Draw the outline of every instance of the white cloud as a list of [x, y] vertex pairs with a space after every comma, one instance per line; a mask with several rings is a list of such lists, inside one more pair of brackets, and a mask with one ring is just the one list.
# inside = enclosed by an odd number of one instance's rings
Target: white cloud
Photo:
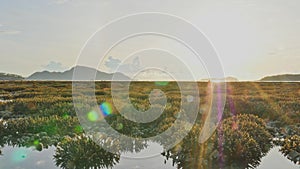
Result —
[[71, 0], [54, 0], [54, 4], [60, 4], [58, 5], [63, 4], [64, 4], [70, 1]]
[[[7, 29], [3, 28], [1, 29], [0, 30], [0, 34], [9, 34], [10, 35], [17, 34], [21, 33], [21, 31], [8, 29], [6, 28]], [[0, 27], [6, 27], [4, 25], [0, 24]]]
[[109, 71], [115, 71], [116, 68], [120, 65], [121, 61], [121, 60], [113, 58], [111, 55], [105, 63], [105, 66], [111, 70]]
[[63, 63], [52, 61], [51, 61], [46, 65], [42, 65], [42, 68], [48, 71], [56, 71], [61, 72], [59, 71], [64, 71], [68, 68], [62, 64]]
[[[13, 35], [21, 33], [21, 31], [15, 30], [0, 30], [0, 34], [4, 34]], [[1, 24], [0, 27], [2, 26]]]

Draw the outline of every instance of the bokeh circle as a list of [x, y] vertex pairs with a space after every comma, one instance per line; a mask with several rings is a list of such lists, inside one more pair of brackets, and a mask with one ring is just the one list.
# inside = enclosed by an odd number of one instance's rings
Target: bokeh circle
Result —
[[[218, 82], [212, 82], [211, 87], [212, 96], [210, 109], [205, 119], [202, 130], [199, 137], [199, 142], [203, 143], [212, 135], [221, 119], [225, 103], [226, 85], [222, 80], [225, 79], [221, 63], [214, 47], [202, 32], [197, 27], [183, 19], [173, 15], [162, 13], [140, 13], [126, 16], [113, 21], [97, 30], [88, 40], [82, 49], [78, 58], [73, 74], [72, 90], [74, 107], [80, 122], [86, 134], [87, 135], [106, 150], [113, 153], [119, 153], [128, 150], [128, 145], [132, 145], [132, 143], [159, 142], [163, 145], [164, 150], [169, 150], [181, 141], [189, 132], [194, 124], [199, 112], [200, 99], [197, 75], [197, 66], [203, 66], [210, 77], [218, 79]], [[137, 110], [130, 101], [129, 96], [129, 88], [131, 83], [136, 80], [135, 76], [142, 74], [156, 71], [162, 73], [172, 79], [171, 81], [176, 82], [180, 90], [181, 100], [179, 114], [173, 124], [166, 130], [154, 136], [145, 138], [128, 136], [120, 133], [109, 125], [105, 119], [108, 115], [112, 114], [112, 107], [115, 107], [118, 112], [125, 118], [135, 123], [148, 123], [158, 118], [163, 112], [167, 102], [165, 94], [157, 88], [150, 93], [149, 98], [151, 106], [148, 110], [144, 111]], [[107, 80], [111, 81], [112, 104], [106, 102], [99, 104], [97, 101], [95, 91], [95, 81], [99, 73], [97, 70], [100, 64], [104, 60], [108, 53], [117, 46], [130, 39], [150, 35], [159, 38], [166, 38], [175, 41], [183, 47], [193, 53], [193, 57], [182, 59], [182, 57], [169, 51], [173, 49], [153, 48], [146, 47], [138, 48], [132, 45], [132, 50], [125, 58], [113, 71], [119, 72], [108, 78], [103, 74], [103, 80]], [[151, 56], [151, 59], [155, 61], [148, 65], [141, 66], [133, 63], [133, 68], [124, 68], [126, 61], [131, 60], [136, 54], [144, 56]], [[152, 151], [144, 157], [160, 154], [161, 152]], [[173, 65], [180, 65], [181, 75], [173, 73], [179, 68]], [[165, 85], [166, 81], [157, 81], [156, 84], [161, 85]], [[120, 73], [128, 75], [129, 79], [125, 79]], [[118, 128], [124, 128], [123, 124], [118, 124]], [[160, 62], [165, 59], [168, 62]], [[123, 111], [125, 105], [127, 111]], [[132, 158], [142, 158], [140, 156]]]

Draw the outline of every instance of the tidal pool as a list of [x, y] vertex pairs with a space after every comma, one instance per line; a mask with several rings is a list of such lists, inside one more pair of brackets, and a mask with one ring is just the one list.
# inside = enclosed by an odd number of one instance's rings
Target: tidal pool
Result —
[[[2, 154], [0, 157], [0, 168], [3, 169], [51, 169], [60, 168], [55, 165], [53, 156], [56, 148], [52, 146], [47, 149], [44, 149], [40, 152], [32, 148], [20, 147], [4, 146], [2, 149]], [[148, 148], [145, 149], [138, 153], [123, 153], [119, 161], [112, 169], [126, 169], [130, 168], [135, 169], [174, 169], [178, 167], [176, 165], [172, 166], [172, 160], [167, 160], [161, 155], [154, 155], [150, 157], [146, 158], [134, 158], [137, 157], [145, 157], [153, 152], [157, 152], [157, 150], [162, 150], [161, 146], [155, 143], [151, 143]], [[295, 164], [282, 155], [279, 151], [279, 147], [273, 147], [266, 156], [262, 158], [261, 162], [257, 169], [299, 169], [300, 166]]]
[[280, 147], [277, 146], [277, 147], [272, 148], [266, 156], [262, 158], [262, 160], [260, 164], [257, 168], [258, 169], [299, 169], [300, 167], [300, 165], [295, 164], [282, 155], [279, 151]]
[[[19, 147], [7, 146], [2, 147], [2, 154], [0, 157], [0, 169], [56, 169], [60, 168], [55, 165], [54, 156], [56, 147], [52, 146], [47, 149], [44, 149], [40, 152], [33, 148]], [[121, 157], [119, 163], [112, 168], [117, 169], [126, 169], [130, 168], [135, 169], [173, 169], [177, 166], [173, 166], [171, 160], [166, 160], [166, 163], [164, 163], [165, 158], [161, 155], [157, 154], [147, 158], [147, 156], [153, 152], [157, 152], [157, 150], [162, 150], [162, 147], [155, 143], [151, 143], [148, 148], [144, 149], [138, 153], [124, 153]], [[143, 158], [135, 158], [137, 157], [145, 157]]]

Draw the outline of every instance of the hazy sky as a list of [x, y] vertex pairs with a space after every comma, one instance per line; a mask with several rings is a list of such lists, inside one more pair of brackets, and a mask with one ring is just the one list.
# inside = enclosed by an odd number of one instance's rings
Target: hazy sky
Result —
[[[139, 12], [162, 12], [180, 16], [197, 26], [210, 40], [217, 50], [222, 62], [226, 76], [233, 76], [243, 80], [258, 79], [265, 75], [287, 73], [300, 73], [300, 66], [299, 62], [300, 56], [300, 0], [192, 0], [188, 1], [176, 0], [150, 0], [146, 1], [138, 0], [128, 0], [124, 1], [108, 0], [0, 0], [0, 72], [16, 73], [27, 76], [36, 71], [47, 70], [64, 70], [74, 65], [80, 50], [90, 36], [100, 27], [112, 20], [122, 16]], [[187, 56], [181, 55], [181, 59], [188, 59]], [[113, 58], [118, 59], [117, 53]]]

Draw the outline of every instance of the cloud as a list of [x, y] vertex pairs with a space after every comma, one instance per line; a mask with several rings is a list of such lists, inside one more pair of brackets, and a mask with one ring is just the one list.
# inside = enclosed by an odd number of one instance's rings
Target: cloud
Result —
[[105, 65], [108, 69], [109, 68], [110, 71], [115, 71], [116, 68], [120, 65], [121, 61], [121, 60], [113, 58], [111, 55], [105, 63]]
[[54, 2], [52, 3], [56, 4], [61, 5], [59, 4], [64, 4], [70, 1], [71, 0], [54, 0]]
[[0, 30], [0, 34], [13, 35], [21, 33], [21, 31], [13, 30]]
[[[21, 33], [21, 31], [16, 30], [2, 29], [4, 28], [0, 29], [0, 34], [3, 34], [12, 35]], [[4, 27], [4, 25], [0, 24], [0, 27]]]
[[121, 72], [129, 76], [133, 75], [134, 73], [141, 69], [141, 67], [139, 57], [130, 58], [124, 62], [121, 61], [121, 60], [114, 58], [111, 55], [105, 63], [105, 65], [109, 70], [111, 72]]
[[63, 63], [52, 61], [51, 61], [46, 65], [42, 65], [42, 68], [49, 71], [55, 71], [57, 72], [64, 71], [68, 68], [62, 64]]

